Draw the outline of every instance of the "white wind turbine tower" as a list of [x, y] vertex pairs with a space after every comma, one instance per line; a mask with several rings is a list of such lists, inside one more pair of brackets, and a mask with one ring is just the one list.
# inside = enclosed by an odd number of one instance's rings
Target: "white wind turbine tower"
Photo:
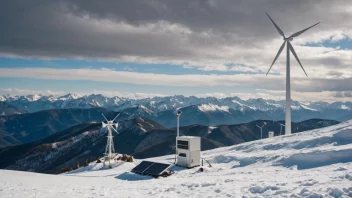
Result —
[[121, 111], [114, 119], [109, 121], [104, 115], [105, 114], [102, 114], [107, 123], [102, 122], [102, 127], [108, 129], [108, 133], [107, 140], [106, 149], [104, 155], [104, 167], [106, 163], [107, 160], [109, 163], [109, 168], [111, 168], [111, 161], [116, 155], [114, 147], [113, 137], [112, 134], [112, 130], [113, 130], [118, 134], [119, 134], [116, 129], [118, 128], [118, 123], [114, 123], [114, 122], [118, 117], [121, 113]]
[[291, 134], [291, 98], [290, 77], [290, 51], [291, 51], [306, 75], [308, 78], [308, 76], [301, 63], [293, 47], [290, 42], [291, 41], [292, 41], [294, 37], [296, 37], [300, 35], [309, 29], [319, 24], [320, 22], [313, 25], [307, 28], [297, 32], [288, 37], [285, 37], [284, 33], [273, 20], [270, 16], [266, 13], [269, 18], [272, 22], [279, 33], [283, 38], [284, 41], [280, 48], [269, 69], [266, 75], [269, 73], [272, 67], [284, 48], [286, 43], [287, 43], [287, 47], [286, 68], [286, 96], [285, 117], [285, 133], [286, 135]]

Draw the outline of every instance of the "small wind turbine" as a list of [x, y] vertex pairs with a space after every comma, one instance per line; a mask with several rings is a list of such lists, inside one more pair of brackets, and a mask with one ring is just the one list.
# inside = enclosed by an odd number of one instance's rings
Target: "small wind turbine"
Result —
[[259, 129], [260, 127], [261, 133], [261, 140], [263, 138], [262, 135], [262, 129], [267, 123], [265, 121], [264, 123], [261, 127], [257, 125], [256, 125]]
[[102, 115], [106, 121], [107, 123], [102, 122], [102, 128], [106, 128], [108, 129], [108, 133], [107, 140], [106, 149], [104, 155], [104, 167], [107, 160], [109, 161], [109, 168], [111, 168], [111, 162], [110, 162], [116, 155], [114, 147], [113, 137], [112, 134], [112, 130], [113, 130], [118, 134], [119, 134], [117, 130], [116, 130], [118, 127], [118, 123], [114, 123], [114, 121], [118, 118], [121, 113], [121, 111], [114, 119], [109, 121], [102, 113]]
[[300, 35], [309, 29], [319, 24], [320, 22], [313, 25], [307, 28], [297, 32], [288, 37], [285, 37], [284, 33], [268, 14], [266, 13], [269, 18], [272, 22], [279, 33], [283, 38], [284, 41], [279, 50], [270, 67], [266, 75], [268, 75], [269, 72], [285, 46], [286, 42], [287, 43], [287, 47], [286, 68], [286, 97], [285, 118], [285, 133], [286, 135], [291, 134], [291, 98], [290, 77], [290, 50], [296, 59], [306, 75], [308, 78], [308, 76], [301, 63], [293, 47], [290, 42], [291, 41], [292, 41], [294, 37], [296, 37]]

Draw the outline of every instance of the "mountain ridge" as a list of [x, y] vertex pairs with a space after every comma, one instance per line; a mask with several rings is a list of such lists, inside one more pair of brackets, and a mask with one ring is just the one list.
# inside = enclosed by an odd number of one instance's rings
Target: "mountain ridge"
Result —
[[[32, 142], [15, 146], [0, 148], [0, 168], [28, 171], [52, 173], [58, 173], [60, 169], [75, 166], [83, 163], [87, 160], [91, 161], [102, 156], [105, 151], [106, 141], [106, 130], [101, 129], [101, 122], [91, 122], [77, 125], [51, 135], [42, 139]], [[114, 143], [116, 152], [130, 154], [137, 158], [153, 157], [175, 153], [175, 145], [176, 129], [168, 129], [146, 118], [136, 118], [129, 120], [121, 120], [118, 129], [119, 135], [115, 134]], [[220, 125], [215, 127], [211, 127], [202, 125], [195, 125], [180, 127], [180, 135], [187, 135], [198, 136], [202, 138], [201, 150], [207, 150], [220, 147], [233, 145], [241, 143], [260, 139], [260, 130], [255, 126], [258, 124], [268, 123], [263, 130], [263, 138], [267, 138], [268, 131], [274, 131], [276, 136], [279, 135], [280, 123], [267, 120], [258, 120], [253, 122], [234, 125]], [[317, 119], [305, 121], [300, 123], [291, 123], [294, 129], [292, 133], [333, 125], [340, 122], [326, 120]]]

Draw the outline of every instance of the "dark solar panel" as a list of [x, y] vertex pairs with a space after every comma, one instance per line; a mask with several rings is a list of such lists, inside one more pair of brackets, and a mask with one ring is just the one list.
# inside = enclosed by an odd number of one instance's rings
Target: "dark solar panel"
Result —
[[145, 170], [147, 170], [150, 166], [154, 164], [153, 162], [146, 161], [142, 161], [141, 163], [131, 170], [131, 172], [142, 174], [143, 174]]
[[147, 169], [144, 173], [144, 174], [149, 175], [155, 176], [159, 176], [172, 165], [170, 164], [155, 163]]
[[131, 170], [131, 172], [137, 173], [139, 174], [155, 176], [159, 176], [168, 169], [171, 165], [172, 164], [167, 164], [151, 162], [147, 161], [142, 161], [141, 163]]

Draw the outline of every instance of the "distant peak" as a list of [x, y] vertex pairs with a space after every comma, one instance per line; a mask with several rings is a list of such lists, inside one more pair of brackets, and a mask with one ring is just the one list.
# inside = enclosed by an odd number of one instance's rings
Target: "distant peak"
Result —
[[28, 95], [23, 97], [29, 101], [35, 101], [39, 100], [42, 96], [41, 94], [34, 94], [32, 95]]
[[58, 97], [59, 100], [66, 100], [77, 99], [81, 97], [81, 96], [75, 93], [68, 93], [68, 94]]

